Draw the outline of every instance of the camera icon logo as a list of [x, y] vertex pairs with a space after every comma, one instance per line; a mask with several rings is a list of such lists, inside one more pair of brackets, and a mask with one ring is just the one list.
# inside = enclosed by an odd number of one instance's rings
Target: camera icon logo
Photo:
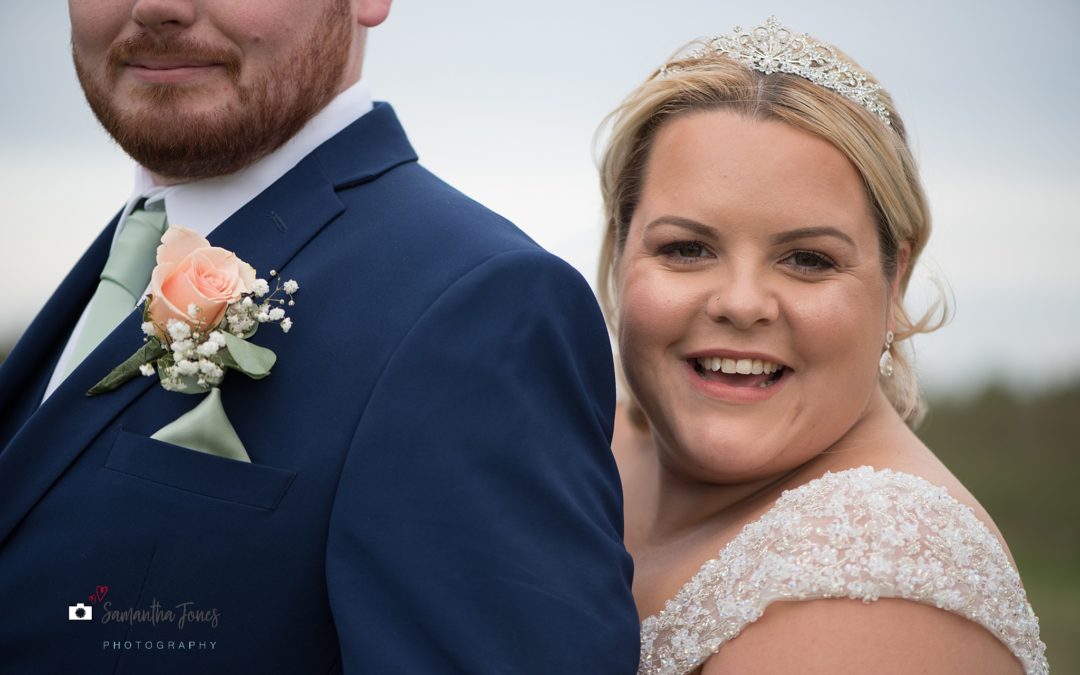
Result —
[[82, 603], [80, 603], [68, 607], [68, 617], [69, 621], [92, 621], [93, 612], [92, 611], [93, 608]]

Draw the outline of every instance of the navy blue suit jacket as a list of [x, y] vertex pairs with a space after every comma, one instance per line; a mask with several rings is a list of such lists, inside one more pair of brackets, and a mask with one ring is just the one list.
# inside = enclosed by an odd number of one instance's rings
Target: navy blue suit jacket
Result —
[[[108, 394], [87, 398], [86, 390], [141, 345], [140, 316], [134, 311], [39, 408], [46, 382], [106, 259], [112, 225], [94, 242], [0, 368], [0, 673], [633, 673], [638, 655], [638, 622], [630, 592], [631, 562], [622, 544], [621, 488], [608, 447], [613, 422], [614, 388], [608, 339], [589, 287], [572, 268], [539, 248], [518, 229], [444, 184], [420, 166], [389, 105], [381, 104], [318, 149], [210, 234], [211, 243], [234, 251], [264, 275], [273, 268], [301, 283], [290, 334], [265, 326], [253, 339], [279, 355], [271, 376], [258, 382], [232, 372], [221, 385], [225, 410], [253, 460], [245, 464], [154, 441], [149, 435], [192, 408], [200, 398], [163, 391], [156, 378], [139, 378]], [[89, 606], [91, 621], [69, 621], [69, 605]]]

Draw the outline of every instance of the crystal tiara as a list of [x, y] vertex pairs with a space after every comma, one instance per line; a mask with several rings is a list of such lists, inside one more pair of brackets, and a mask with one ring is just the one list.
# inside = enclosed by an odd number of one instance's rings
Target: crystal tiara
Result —
[[[694, 59], [713, 54], [719, 54], [741, 62], [754, 70], [767, 74], [778, 72], [796, 75], [818, 85], [834, 91], [872, 112], [887, 126], [891, 126], [889, 111], [877, 94], [882, 88], [870, 75], [840, 56], [832, 46], [819, 42], [807, 34], [798, 35], [782, 25], [771, 15], [764, 24], [748, 31], [736, 26], [731, 35], [722, 35], [709, 39], [704, 46], [689, 53], [683, 58]], [[661, 69], [661, 74], [682, 68], [666, 66]]]

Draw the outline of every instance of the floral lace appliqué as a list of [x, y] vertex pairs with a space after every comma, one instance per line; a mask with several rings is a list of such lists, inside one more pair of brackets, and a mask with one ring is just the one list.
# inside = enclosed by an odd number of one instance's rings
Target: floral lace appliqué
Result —
[[642, 621], [640, 674], [681, 675], [698, 666], [763, 614], [772, 602], [848, 597], [869, 602], [882, 598], [899, 598], [920, 602], [958, 614], [985, 627], [1017, 656], [1028, 675], [1043, 675], [1049, 671], [1037, 618], [1028, 602], [1019, 577], [997, 539], [972, 512], [941, 488], [909, 474], [863, 467], [826, 475], [783, 495], [763, 517], [749, 524], [668, 601], [661, 612]]

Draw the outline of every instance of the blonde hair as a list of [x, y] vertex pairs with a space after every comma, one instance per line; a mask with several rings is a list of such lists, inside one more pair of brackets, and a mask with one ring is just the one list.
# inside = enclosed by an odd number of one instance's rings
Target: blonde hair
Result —
[[[882, 90], [877, 94], [890, 113], [891, 126], [886, 126], [878, 116], [853, 101], [798, 76], [781, 73], [763, 74], [725, 56], [710, 54], [674, 60], [652, 75], [604, 120], [611, 131], [599, 165], [606, 227], [600, 257], [598, 290], [610, 327], [615, 331], [617, 296], [615, 274], [633, 215], [639, 201], [650, 149], [659, 128], [674, 117], [694, 112], [728, 110], [752, 119], [780, 121], [828, 140], [846, 156], [863, 178], [878, 232], [884, 272], [890, 281], [897, 275], [901, 245], [906, 242], [911, 251], [898, 282], [898, 294], [892, 308], [895, 320], [894, 375], [879, 380], [892, 405], [909, 425], [916, 426], [924, 409], [911, 361], [899, 343], [916, 334], [932, 331], [944, 324], [947, 308], [943, 297], [920, 318], [912, 319], [902, 301], [914, 266], [932, 230], [929, 211], [914, 159], [907, 144], [905, 127], [888, 93]], [[633, 404], [632, 411], [640, 421], [643, 417]]]

